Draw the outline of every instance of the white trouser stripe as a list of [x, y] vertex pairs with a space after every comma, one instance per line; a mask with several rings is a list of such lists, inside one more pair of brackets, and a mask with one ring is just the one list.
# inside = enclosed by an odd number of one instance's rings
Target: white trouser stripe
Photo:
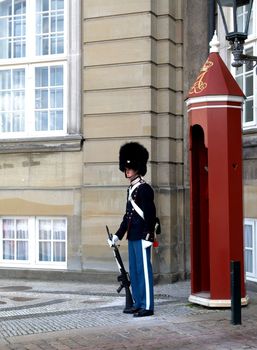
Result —
[[143, 247], [142, 241], [141, 240], [142, 252], [143, 259], [144, 273], [145, 284], [146, 300], [146, 310], [149, 310], [150, 308], [150, 296], [149, 279], [148, 268], [147, 261], [146, 248]]

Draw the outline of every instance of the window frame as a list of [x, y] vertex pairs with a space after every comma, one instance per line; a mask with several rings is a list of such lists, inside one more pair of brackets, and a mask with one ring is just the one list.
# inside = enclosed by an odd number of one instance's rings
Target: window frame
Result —
[[[67, 268], [67, 245], [68, 241], [67, 236], [67, 219], [62, 217], [46, 217], [40, 216], [42, 217], [36, 217], [36, 243], [37, 241], [36, 248], [36, 265], [41, 265], [45, 267], [49, 268], [54, 265], [56, 266], [63, 267]], [[51, 233], [53, 233], [53, 221], [56, 220], [61, 220], [65, 219], [66, 236], [65, 245], [65, 262], [55, 261], [52, 260], [53, 256], [53, 251], [52, 249], [51, 256], [51, 261], [45, 261], [39, 260], [39, 243], [45, 240], [39, 239], [39, 221], [42, 220], [51, 220]], [[53, 242], [55, 241], [52, 236], [51, 239], [51, 249], [53, 246]]]
[[[25, 107], [24, 114], [29, 116], [25, 120], [25, 131], [15, 132], [16, 131], [0, 133], [0, 137], [2, 140], [7, 139], [13, 139], [39, 137], [50, 137], [63, 136], [67, 135], [67, 77], [67, 64], [62, 61], [56, 61], [46, 64], [42, 62], [35, 64], [27, 65], [7, 66], [4, 68], [2, 70], [0, 65], [0, 71], [5, 70], [19, 69], [24, 68], [27, 78], [25, 81], [25, 89], [31, 91], [31, 95], [25, 94], [25, 99], [24, 103]], [[33, 110], [35, 113], [35, 93], [36, 89], [31, 82], [35, 80], [35, 71], [37, 67], [47, 67], [47, 68], [58, 65], [63, 67], [63, 78], [64, 82], [63, 87], [63, 121], [64, 127], [62, 131], [35, 131], [32, 126], [35, 122], [36, 118], [32, 118]], [[33, 103], [32, 103], [28, 100], [33, 100]]]
[[[253, 102], [253, 118], [251, 121], [247, 122], [245, 121], [246, 117], [246, 109], [245, 107], [246, 101], [245, 101], [242, 112], [242, 124], [243, 130], [253, 129], [251, 128], [257, 127], [256, 116], [256, 98], [257, 94], [256, 89], [256, 77], [255, 70], [254, 68], [247, 70], [248, 69], [246, 64], [243, 64], [242, 68], [243, 72], [239, 74], [237, 74], [236, 68], [233, 68], [233, 76], [234, 76], [236, 80], [238, 77], [242, 77], [243, 81], [243, 85], [241, 88], [244, 93], [245, 93], [246, 89], [246, 77], [252, 75], [253, 81], [253, 95], [249, 97]], [[252, 49], [253, 51], [253, 55], [255, 55], [255, 49], [256, 45], [253, 43], [249, 43], [244, 47], [245, 51]]]
[[[19, 217], [15, 217], [7, 216], [0, 219], [0, 235], [1, 239], [0, 246], [0, 253], [1, 261], [3, 261], [12, 264], [16, 264], [23, 263], [27, 264], [27, 263], [29, 260], [29, 245], [30, 247], [29, 240], [29, 221], [27, 217], [22, 217], [24, 216]], [[3, 221], [6, 220], [14, 220], [16, 226], [18, 220], [27, 220], [28, 222], [28, 236], [27, 240], [28, 244], [28, 259], [26, 260], [17, 259], [16, 256], [17, 258], [16, 242], [22, 240], [17, 238], [17, 229], [15, 232], [15, 236], [16, 237], [7, 239], [3, 237]], [[14, 250], [14, 259], [4, 259], [3, 257], [4, 251], [3, 247], [4, 241], [6, 241], [9, 240], [14, 241], [15, 245]]]
[[[81, 19], [81, 1], [77, 0], [69, 1], [65, 0], [65, 11], [66, 17], [64, 30], [66, 31], [64, 54], [38, 56], [32, 55], [29, 59], [17, 58], [5, 60], [0, 60], [0, 68], [12, 67], [27, 65], [54, 65], [63, 61], [65, 74], [64, 89], [64, 128], [62, 132], [53, 132], [15, 133], [8, 133], [4, 138], [1, 133], [0, 142], [0, 153], [26, 152], [63, 151], [81, 151], [83, 138], [81, 134], [81, 24], [79, 19]], [[31, 13], [35, 7], [35, 0], [27, 0], [29, 5], [34, 4], [30, 8]], [[31, 20], [26, 22], [31, 24]], [[72, 95], [72, 99], [68, 97]]]
[[[257, 67], [253, 68], [253, 120], [249, 122], [245, 122], [245, 106], [243, 106], [242, 119], [242, 125], [243, 131], [247, 131], [256, 130], [257, 128], [257, 83], [256, 68]], [[253, 55], [256, 56], [257, 50], [257, 21], [256, 17], [257, 11], [257, 1], [253, 2], [250, 24], [250, 26], [252, 22], [252, 33], [249, 34], [244, 46], [244, 51], [252, 47], [253, 49]], [[232, 67], [231, 71], [232, 71], [233, 76], [236, 77], [236, 69]], [[234, 59], [232, 53], [229, 50], [231, 61], [235, 60]], [[243, 76], [245, 80], [245, 73]], [[232, 21], [232, 16], [230, 16], [230, 17]], [[246, 65], [244, 63], [243, 65], [244, 67]], [[243, 92], [245, 91], [242, 88]]]
[[[35, 217], [27, 216], [0, 216], [0, 263], [2, 267], [12, 267], [44, 269], [67, 269], [68, 259], [68, 222], [67, 217], [55, 216], [39, 216]], [[40, 219], [47, 220], [65, 220], [65, 234], [66, 236], [64, 241], [65, 243], [65, 261], [39, 261], [39, 228], [38, 223]], [[3, 258], [3, 220], [8, 219], [15, 220], [24, 219], [28, 220], [28, 260], [6, 259]]]
[[[246, 279], [248, 280], [257, 282], [257, 220], [253, 219], [244, 219], [244, 261], [245, 259], [245, 254], [246, 250], [251, 250], [252, 252], [252, 272], [246, 271], [246, 263], [245, 266], [245, 271]], [[245, 225], [248, 225], [252, 227], [252, 247], [246, 247], [245, 233]]]

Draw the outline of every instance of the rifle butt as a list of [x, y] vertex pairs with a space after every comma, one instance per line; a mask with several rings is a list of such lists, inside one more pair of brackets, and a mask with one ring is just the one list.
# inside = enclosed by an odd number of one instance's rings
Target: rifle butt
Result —
[[125, 313], [133, 307], [133, 301], [131, 293], [130, 288], [128, 285], [127, 287], [125, 287], [126, 298], [125, 307], [123, 311]]

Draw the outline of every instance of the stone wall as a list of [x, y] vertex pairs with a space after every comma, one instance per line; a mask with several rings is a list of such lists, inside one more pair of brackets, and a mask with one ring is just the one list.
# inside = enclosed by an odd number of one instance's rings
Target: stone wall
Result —
[[[178, 241], [178, 235], [183, 229], [183, 116], [183, 38], [182, 1], [120, 0], [88, 0], [83, 3], [83, 128], [85, 137], [83, 179], [82, 245], [83, 269], [114, 269], [112, 255], [106, 247], [105, 224], [113, 233], [117, 229], [125, 209], [126, 191], [127, 183], [118, 167], [118, 154], [120, 146], [124, 143], [131, 140], [140, 142], [146, 146], [150, 154], [150, 159], [146, 178], [155, 189], [157, 209], [162, 222], [163, 233], [160, 238], [159, 256], [154, 256], [154, 267], [156, 272], [173, 279], [177, 277], [183, 253], [183, 248]], [[126, 243], [122, 242], [121, 252], [126, 255]]]
[[[0, 167], [1, 194], [0, 205], [3, 215], [59, 215], [68, 217], [68, 274], [85, 272], [84, 276], [108, 276], [117, 270], [112, 253], [106, 242], [105, 224], [114, 232], [118, 228], [125, 208], [127, 182], [118, 167], [118, 155], [120, 146], [127, 141], [138, 141], [146, 146], [150, 154], [146, 180], [154, 187], [157, 210], [162, 226], [159, 254], [153, 253], [154, 272], [168, 281], [186, 277], [190, 273], [189, 252], [189, 202], [187, 120], [184, 109], [184, 99], [208, 53], [207, 36], [207, 1], [193, 0], [82, 0], [81, 22], [82, 34], [81, 86], [82, 92], [82, 106], [74, 99], [71, 110], [77, 112], [81, 110], [81, 135], [73, 135], [58, 141], [48, 139], [17, 142], [0, 143], [1, 160]], [[124, 239], [121, 245], [122, 254], [127, 262], [127, 245]]]
[[[184, 3], [183, 18], [184, 16], [184, 57], [183, 86], [184, 100], [188, 97], [189, 90], [195, 81], [201, 69], [209, 54], [208, 31], [209, 14], [208, 7], [208, 1], [202, 0], [197, 0], [193, 1], [187, 0]], [[189, 174], [189, 157], [188, 153], [189, 147], [189, 132], [188, 127], [186, 106], [184, 103], [184, 135], [184, 168], [183, 166], [184, 176], [183, 181], [184, 187], [184, 219], [183, 226], [184, 230], [180, 241], [182, 246], [184, 246], [184, 270], [186, 274], [190, 273], [190, 213]]]

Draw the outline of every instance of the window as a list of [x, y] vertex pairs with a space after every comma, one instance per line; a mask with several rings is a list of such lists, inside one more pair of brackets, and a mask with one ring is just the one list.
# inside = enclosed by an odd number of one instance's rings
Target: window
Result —
[[[247, 64], [242, 64], [244, 65], [240, 67], [235, 70], [235, 78], [237, 82], [246, 96], [246, 98], [243, 110], [243, 119], [242, 121], [245, 128], [254, 126], [256, 125], [254, 109], [254, 71], [252, 66]], [[252, 56], [254, 54], [253, 51], [253, 47], [248, 47], [250, 48], [246, 48], [245, 53]]]
[[0, 260], [2, 265], [11, 267], [12, 266], [28, 267], [67, 268], [67, 222], [66, 218], [25, 217], [21, 218], [5, 217], [0, 219], [0, 235], [1, 239], [0, 246]]
[[11, 260], [15, 261], [22, 260], [28, 260], [28, 220], [24, 219], [3, 219], [3, 228], [2, 232], [3, 236], [3, 260]]
[[0, 6], [0, 59], [9, 58], [20, 58], [26, 56], [26, 1], [7, 0], [5, 1], [1, 1]]
[[257, 281], [257, 261], [256, 257], [257, 249], [257, 243], [256, 239], [257, 235], [257, 220], [247, 219], [246, 219], [244, 223], [244, 257], [246, 278], [253, 281]]
[[[253, 68], [251, 61], [238, 68], [233, 69], [233, 73], [236, 80], [244, 93], [246, 97], [245, 103], [243, 105], [242, 122], [243, 127], [245, 130], [255, 128], [257, 127], [256, 104], [256, 67]], [[248, 39], [246, 40], [244, 53], [252, 56], [256, 56], [257, 48], [257, 27], [256, 18], [257, 2], [254, 1], [251, 14], [249, 25], [248, 35]], [[239, 32], [244, 30], [247, 18], [248, 12], [248, 5], [240, 6], [237, 11], [238, 29]], [[230, 21], [230, 26], [232, 23], [232, 10], [231, 12]], [[231, 59], [233, 62], [233, 55], [232, 55]]]
[[[80, 87], [78, 72], [80, 49], [80, 25], [79, 21], [80, 7], [80, 0], [0, 0], [0, 139], [43, 137], [63, 137], [72, 133], [74, 135], [79, 133], [80, 103], [78, 91]], [[74, 94], [75, 98], [68, 102], [69, 91], [68, 86]]]
[[38, 256], [38, 261], [43, 262], [43, 261], [52, 262], [66, 262], [66, 219], [42, 219], [44, 218], [38, 220], [38, 236], [39, 234], [38, 243], [39, 241], [38, 247], [39, 251]]
[[36, 3], [36, 54], [41, 56], [46, 55], [60, 54], [64, 53], [64, 44], [65, 40], [64, 33], [64, 0], [56, 0], [52, 1], [44, 0], [37, 0]]
[[[0, 90], [0, 134], [1, 138], [20, 137], [47, 134], [56, 134], [61, 135], [67, 132], [65, 116], [67, 112], [64, 102], [65, 88], [65, 70], [67, 58], [65, 45], [66, 37], [65, 17], [66, 18], [65, 0], [6, 0], [0, 2], [0, 79], [1, 83]], [[20, 66], [16, 68], [19, 61]]]
[[25, 72], [24, 68], [15, 68], [17, 69], [0, 70], [0, 114], [0, 133], [21, 132], [25, 132]]
[[52, 65], [54, 66], [42, 67], [35, 67], [35, 107], [34, 111], [35, 115], [35, 131], [54, 131], [58, 130], [60, 131], [64, 130], [63, 106], [64, 76], [63, 65]]

